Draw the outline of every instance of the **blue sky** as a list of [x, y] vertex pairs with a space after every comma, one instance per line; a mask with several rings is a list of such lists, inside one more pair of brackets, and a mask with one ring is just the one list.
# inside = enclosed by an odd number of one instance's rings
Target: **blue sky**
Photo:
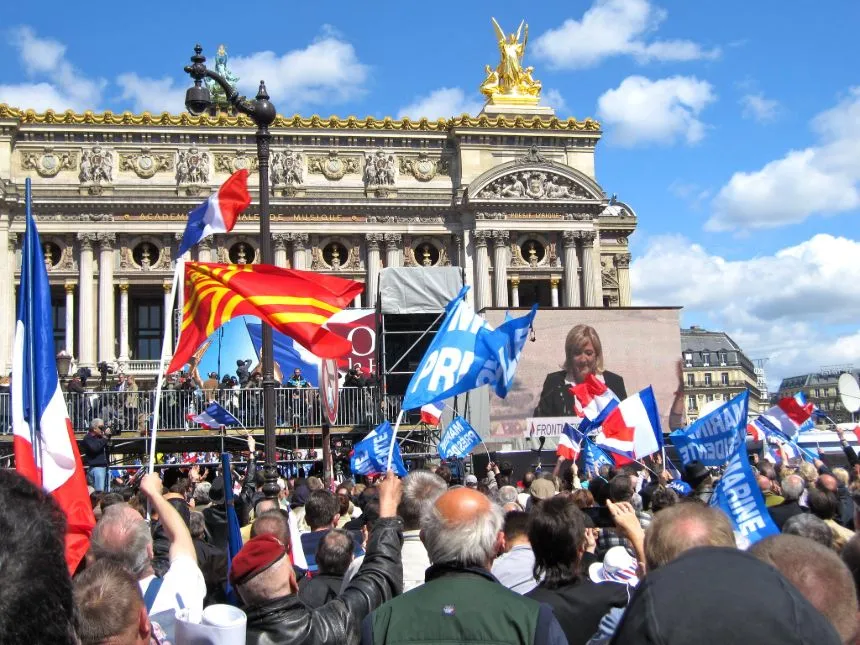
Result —
[[39, 108], [181, 111], [187, 81], [182, 71], [196, 41], [211, 58], [220, 42], [226, 44], [243, 90], [252, 92], [264, 77], [280, 113], [436, 117], [479, 110], [483, 66], [498, 62], [490, 16], [512, 31], [523, 17], [530, 24], [527, 60], [545, 87], [545, 101], [562, 116], [597, 117], [606, 132], [597, 150], [597, 180], [637, 210], [640, 228], [631, 240], [634, 299], [639, 304], [684, 304], [684, 323], [728, 330], [753, 357], [769, 357], [770, 380], [832, 364], [860, 363], [860, 222], [860, 81], [858, 77], [860, 2], [836, 0], [817, 6], [771, 0], [706, 2], [667, 0], [583, 0], [542, 3], [397, 3], [267, 4], [263, 21], [249, 8], [218, 2], [158, 9], [94, 9], [70, 14], [68, 4], [46, 0], [36, 12], [17, 2], [5, 8], [0, 47], [0, 102]]

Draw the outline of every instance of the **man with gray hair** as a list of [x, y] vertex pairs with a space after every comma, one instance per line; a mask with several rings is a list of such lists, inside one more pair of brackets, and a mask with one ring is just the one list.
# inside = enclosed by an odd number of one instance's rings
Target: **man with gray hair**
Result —
[[782, 495], [785, 501], [782, 503], [768, 508], [769, 513], [774, 522], [781, 531], [788, 520], [793, 517], [808, 512], [804, 507], [800, 506], [799, 501], [805, 489], [804, 479], [801, 476], [792, 474], [783, 478], [781, 483]]
[[782, 529], [783, 534], [795, 535], [808, 538], [828, 548], [833, 548], [834, 537], [832, 529], [821, 519], [810, 513], [803, 513], [792, 517], [786, 521]]
[[[504, 541], [502, 511], [488, 497], [476, 491], [464, 487], [447, 491], [439, 497], [422, 518], [421, 537], [432, 565], [427, 571], [425, 584], [387, 602], [365, 619], [362, 629], [362, 645], [411, 642], [458, 643], [501, 643], [531, 645], [563, 645], [568, 642], [550, 607], [506, 589], [488, 572]], [[474, 620], [481, 616], [490, 616], [485, 620]]]
[[431, 564], [426, 549], [420, 538], [420, 526], [421, 518], [447, 489], [445, 481], [437, 475], [427, 470], [413, 470], [403, 480], [402, 498], [398, 507], [398, 514], [404, 522], [403, 544], [401, 554], [403, 565], [403, 590], [408, 591], [423, 584], [425, 579], [425, 573]]
[[153, 515], [157, 515], [170, 543], [169, 553], [170, 567], [162, 578], [155, 577], [152, 565], [153, 552], [152, 539], [149, 526], [140, 514], [127, 504], [115, 504], [107, 508], [93, 531], [90, 554], [96, 558], [109, 557], [118, 561], [138, 580], [147, 611], [153, 620], [163, 627], [171, 641], [175, 609], [187, 608], [202, 612], [206, 588], [204, 577], [199, 567], [192, 537], [180, 514], [162, 495], [162, 481], [157, 473], [149, 473], [141, 481], [140, 490], [150, 503]]

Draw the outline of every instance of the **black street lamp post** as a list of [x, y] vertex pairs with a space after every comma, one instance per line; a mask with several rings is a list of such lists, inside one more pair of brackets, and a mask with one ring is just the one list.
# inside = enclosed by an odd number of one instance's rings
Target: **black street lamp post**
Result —
[[[276, 109], [270, 101], [263, 80], [254, 100], [249, 100], [242, 96], [220, 75], [206, 67], [200, 44], [194, 47], [195, 54], [191, 58], [192, 64], [183, 69], [194, 79], [194, 86], [187, 90], [185, 105], [189, 112], [196, 115], [206, 112], [212, 105], [211, 93], [203, 82], [204, 78], [212, 79], [223, 88], [228, 101], [237, 111], [250, 117], [257, 126], [256, 137], [259, 172], [260, 210], [259, 214], [261, 259], [264, 264], [273, 264], [273, 251], [270, 230], [269, 195], [269, 164], [271, 135], [268, 128], [276, 119]], [[276, 462], [275, 387], [273, 360], [273, 338], [272, 329], [268, 324], [262, 323], [262, 351], [265, 457], [266, 462], [264, 471], [265, 481], [263, 491], [267, 498], [276, 498], [279, 491]]]

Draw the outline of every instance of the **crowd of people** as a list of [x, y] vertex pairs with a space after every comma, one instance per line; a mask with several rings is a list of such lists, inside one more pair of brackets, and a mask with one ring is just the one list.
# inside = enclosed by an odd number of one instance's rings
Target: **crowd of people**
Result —
[[245, 544], [228, 565], [228, 507], [223, 474], [196, 465], [143, 476], [135, 484], [110, 493], [94, 492], [91, 500], [98, 519], [86, 558], [72, 578], [63, 561], [63, 517], [53, 500], [10, 471], [0, 471], [0, 528], [6, 536], [0, 548], [0, 629], [4, 642], [99, 643], [169, 643], [174, 638], [176, 609], [200, 610], [213, 603], [234, 603], [246, 612], [246, 643], [522, 643], [526, 644], [677, 643], [857, 643], [860, 540], [853, 532], [860, 493], [860, 463], [846, 441], [850, 470], [787, 460], [777, 466], [764, 460], [754, 465], [769, 512], [782, 533], [749, 545], [722, 511], [706, 504], [715, 484], [711, 472], [692, 463], [682, 473], [687, 484], [679, 495], [657, 457], [644, 469], [635, 463], [582, 477], [576, 464], [560, 460], [554, 472], [515, 474], [510, 464], [490, 464], [485, 479], [470, 475], [456, 481], [447, 465], [409, 472], [402, 480], [390, 473], [374, 481], [329, 483], [316, 477], [280, 479], [277, 499], [266, 498], [253, 440], [249, 438], [247, 471], [237, 479], [235, 507]]

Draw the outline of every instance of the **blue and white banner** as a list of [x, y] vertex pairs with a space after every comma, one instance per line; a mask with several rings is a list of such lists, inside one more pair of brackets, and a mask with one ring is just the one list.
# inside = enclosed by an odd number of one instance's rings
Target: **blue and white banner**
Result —
[[437, 446], [438, 452], [442, 459], [457, 458], [465, 458], [482, 440], [478, 434], [470, 424], [462, 417], [458, 415], [455, 416], [442, 435]]
[[[389, 448], [394, 438], [394, 431], [389, 422], [385, 421], [372, 431], [361, 441], [354, 445], [350, 461], [351, 470], [353, 474], [367, 475], [374, 474], [385, 474]], [[405, 476], [407, 472], [401, 454], [399, 444], [394, 440], [391, 468], [398, 476]]]
[[611, 468], [615, 467], [614, 461], [599, 447], [586, 437], [582, 450], [584, 454], [584, 467], [587, 475], [597, 475], [601, 467], [605, 465]]
[[508, 318], [496, 331], [465, 302], [466, 287], [446, 306], [446, 315], [439, 330], [420, 363], [408, 386], [402, 405], [404, 410], [416, 409], [427, 403], [436, 402], [484, 385], [491, 385], [499, 397], [504, 398], [513, 380], [520, 356], [536, 312], [536, 305], [527, 315], [517, 318]]
[[216, 402], [212, 402], [199, 414], [191, 416], [190, 420], [194, 422], [210, 428], [218, 428], [222, 426], [241, 425], [239, 420], [222, 406]]
[[719, 467], [724, 465], [739, 444], [745, 444], [748, 407], [748, 391], [745, 391], [693, 423], [688, 428], [672, 432], [669, 436], [677, 450], [682, 466], [686, 467], [690, 462], [699, 461], [708, 467]]
[[770, 517], [756, 480], [756, 476], [750, 464], [745, 442], [741, 441], [736, 445], [721, 479], [715, 489], [710, 501], [710, 505], [719, 508], [727, 514], [731, 520], [734, 528], [753, 543], [780, 532]]
[[686, 496], [690, 495], [693, 491], [692, 487], [687, 483], [679, 479], [673, 480], [668, 483], [667, 487], [675, 491], [678, 495], [686, 497]]

